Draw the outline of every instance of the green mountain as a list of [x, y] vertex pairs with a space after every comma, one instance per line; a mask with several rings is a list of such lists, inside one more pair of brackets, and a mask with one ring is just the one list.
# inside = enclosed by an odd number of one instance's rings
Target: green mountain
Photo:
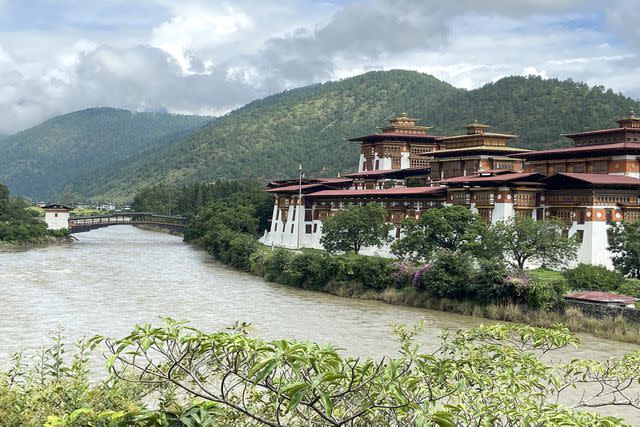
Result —
[[475, 119], [493, 125], [492, 131], [513, 132], [520, 135], [513, 145], [537, 149], [567, 145], [569, 141], [559, 135], [564, 132], [596, 129], [611, 126], [613, 118], [625, 114], [631, 109], [640, 110], [640, 104], [634, 100], [601, 87], [590, 87], [586, 84], [533, 77], [508, 77], [474, 90], [458, 89], [429, 75], [416, 72], [396, 70], [370, 73], [340, 81], [315, 85], [285, 92], [251, 103], [220, 118], [179, 142], [139, 156], [131, 162], [121, 163], [117, 169], [103, 169], [93, 174], [94, 179], [74, 182], [68, 187], [71, 191], [96, 197], [130, 201], [133, 194], [144, 185], [162, 182], [178, 183], [219, 178], [280, 178], [297, 176], [298, 165], [302, 164], [308, 175], [331, 175], [356, 169], [359, 149], [357, 143], [345, 142], [345, 138], [372, 132], [389, 117], [404, 112], [423, 119], [421, 123], [434, 126], [433, 133], [443, 135], [463, 132], [461, 127]]
[[176, 115], [164, 113], [142, 113], [110, 108], [92, 108], [56, 117], [39, 125], [0, 140], [0, 182], [5, 184], [16, 194], [41, 199], [53, 198], [71, 180], [81, 176], [91, 180], [90, 172], [101, 167], [107, 170], [115, 170], [115, 165], [142, 153], [182, 139], [202, 126], [212, 121], [211, 117]]

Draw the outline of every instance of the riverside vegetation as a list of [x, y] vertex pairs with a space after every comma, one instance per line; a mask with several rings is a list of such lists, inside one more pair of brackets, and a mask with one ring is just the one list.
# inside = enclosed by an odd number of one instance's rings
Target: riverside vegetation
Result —
[[0, 244], [31, 244], [46, 243], [54, 241], [65, 241], [69, 239], [69, 235], [68, 230], [48, 230], [45, 222], [39, 219], [39, 212], [27, 208], [30, 206], [20, 198], [12, 198], [7, 187], [0, 183]]
[[[623, 419], [587, 412], [592, 408], [611, 406], [640, 409], [640, 400], [628, 385], [640, 381], [640, 351], [619, 358], [602, 361], [576, 359], [567, 363], [550, 363], [541, 358], [567, 346], [578, 346], [580, 341], [561, 325], [543, 329], [522, 325], [493, 325], [443, 334], [438, 350], [423, 354], [414, 339], [420, 328], [395, 327], [400, 349], [399, 357], [377, 360], [344, 357], [333, 345], [291, 340], [266, 341], [249, 336], [247, 324], [235, 324], [230, 330], [208, 333], [194, 328], [185, 323], [167, 319], [160, 325], [137, 325], [128, 336], [118, 339], [97, 336], [77, 343], [76, 350], [69, 359], [60, 330], [52, 334], [52, 344], [32, 359], [23, 354], [14, 355], [12, 365], [0, 372], [0, 425], [49, 426], [216, 426], [220, 425], [271, 426], [472, 426], [624, 426]], [[89, 381], [89, 355], [102, 349], [110, 376], [100, 382]]]
[[[556, 220], [538, 222], [524, 219], [503, 222], [494, 227], [486, 227], [476, 215], [461, 207], [452, 207], [428, 210], [418, 221], [408, 221], [403, 224], [406, 237], [394, 243], [392, 250], [402, 259], [394, 260], [357, 254], [358, 242], [381, 243], [386, 237], [381, 209], [374, 206], [350, 208], [326, 220], [324, 225], [336, 239], [328, 246], [345, 253], [332, 254], [322, 251], [305, 249], [298, 251], [279, 248], [271, 249], [258, 243], [257, 238], [266, 227], [272, 211], [272, 198], [255, 188], [213, 200], [198, 210], [185, 231], [185, 241], [197, 243], [222, 262], [277, 283], [349, 297], [381, 300], [388, 303], [450, 311], [455, 313], [543, 326], [563, 322], [573, 331], [589, 332], [602, 337], [640, 343], [640, 326], [620, 319], [589, 319], [578, 309], [565, 307], [563, 295], [573, 290], [606, 290], [640, 297], [640, 280], [598, 266], [580, 265], [562, 274], [546, 270], [525, 271], [527, 263], [535, 261], [546, 266], [559, 267], [576, 256], [577, 241], [564, 236], [564, 225]], [[636, 251], [635, 225], [619, 225], [622, 236], [617, 258], [627, 258]], [[370, 229], [353, 226], [348, 230], [348, 217], [361, 208], [368, 221], [354, 221], [354, 224], [369, 224]], [[377, 215], [379, 223], [371, 222]], [[510, 265], [505, 259], [513, 260]]]

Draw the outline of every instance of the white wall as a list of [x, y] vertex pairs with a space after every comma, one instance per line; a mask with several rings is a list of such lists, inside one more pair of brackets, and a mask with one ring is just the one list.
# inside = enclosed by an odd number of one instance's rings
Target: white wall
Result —
[[68, 228], [69, 212], [57, 212], [45, 211], [45, 222], [47, 223], [48, 229], [55, 230]]

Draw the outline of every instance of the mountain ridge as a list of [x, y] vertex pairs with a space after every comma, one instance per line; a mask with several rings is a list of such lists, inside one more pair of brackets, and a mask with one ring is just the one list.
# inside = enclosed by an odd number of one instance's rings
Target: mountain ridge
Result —
[[535, 149], [567, 146], [571, 142], [560, 136], [562, 132], [598, 129], [613, 126], [612, 119], [640, 106], [637, 101], [599, 86], [590, 87], [570, 80], [544, 79], [537, 77], [507, 77], [473, 90], [460, 89], [429, 75], [412, 71], [394, 70], [372, 72], [339, 81], [313, 85], [276, 94], [250, 103], [224, 116], [181, 141], [156, 150], [148, 156], [139, 157], [120, 171], [118, 177], [101, 176], [98, 183], [89, 190], [81, 185], [71, 186], [71, 191], [92, 196], [126, 200], [146, 184], [162, 182], [182, 183], [198, 180], [208, 181], [220, 178], [272, 179], [295, 177], [300, 163], [308, 174], [324, 176], [353, 171], [357, 166], [358, 144], [342, 139], [373, 132], [387, 119], [404, 111], [415, 117], [423, 118], [421, 124], [434, 126], [433, 133], [440, 135], [458, 134], [464, 131], [461, 127], [476, 119], [491, 125], [493, 131], [511, 132], [521, 135], [512, 145]]
[[515, 133], [521, 136], [512, 142], [513, 146], [538, 149], [568, 146], [571, 142], [559, 134], [568, 132], [590, 130], [615, 126], [612, 120], [632, 109], [640, 110], [640, 102], [605, 88], [567, 80], [515, 76], [503, 78], [473, 90], [457, 88], [430, 75], [413, 71], [392, 70], [370, 72], [355, 77], [288, 90], [251, 102], [212, 121], [180, 129], [181, 134], [175, 134], [156, 144], [152, 144], [83, 171], [60, 185], [57, 191], [78, 195], [80, 199], [131, 201], [134, 194], [146, 185], [161, 183], [182, 183], [240, 178], [260, 180], [295, 177], [300, 163], [308, 175], [330, 176], [353, 171], [357, 166], [358, 144], [343, 139], [373, 132], [390, 117], [404, 112], [422, 119], [420, 124], [434, 126], [432, 132], [440, 136], [464, 133], [463, 126], [477, 119], [492, 126], [491, 131]]
[[73, 178], [114, 162], [125, 160], [138, 153], [178, 140], [212, 120], [208, 117], [142, 112], [106, 107], [96, 107], [76, 111], [52, 118], [38, 125], [9, 136], [0, 140], [0, 181], [8, 185], [12, 192], [30, 197], [41, 198], [52, 198]]

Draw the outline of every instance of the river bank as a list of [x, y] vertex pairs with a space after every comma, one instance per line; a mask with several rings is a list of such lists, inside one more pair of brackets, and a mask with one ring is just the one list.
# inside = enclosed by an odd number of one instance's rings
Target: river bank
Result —
[[461, 301], [433, 298], [410, 288], [398, 290], [389, 288], [383, 291], [367, 290], [352, 284], [333, 284], [325, 288], [326, 292], [336, 296], [381, 301], [388, 304], [428, 309], [493, 320], [526, 324], [541, 327], [548, 327], [562, 322], [573, 332], [588, 333], [598, 337], [635, 344], [640, 344], [640, 325], [628, 322], [621, 317], [600, 319], [588, 317], [579, 309], [570, 307], [561, 312], [528, 309], [526, 306], [510, 304], [496, 304], [484, 305], [476, 304], [470, 301]]
[[44, 247], [48, 245], [60, 245], [72, 243], [78, 240], [77, 238], [71, 235], [67, 235], [63, 236], [47, 236], [39, 240], [35, 241], [16, 242], [12, 241], [10, 242], [0, 241], [0, 248], [9, 249], [26, 249]]
[[388, 269], [383, 265], [389, 261], [372, 257], [356, 256], [356, 261], [340, 258], [337, 263], [327, 260], [327, 255], [319, 251], [303, 252], [278, 248], [274, 249], [261, 245], [253, 244], [245, 238], [234, 246], [230, 245], [226, 251], [217, 249], [222, 255], [219, 259], [229, 265], [252, 273], [269, 281], [300, 288], [323, 292], [342, 297], [379, 301], [394, 305], [429, 309], [492, 320], [513, 322], [542, 327], [547, 327], [560, 323], [564, 324], [573, 332], [588, 333], [598, 337], [636, 344], [640, 344], [640, 324], [628, 321], [621, 317], [609, 318], [595, 318], [575, 307], [566, 307], [560, 293], [557, 298], [558, 303], [551, 308], [533, 308], [525, 304], [501, 303], [482, 303], [469, 299], [451, 299], [434, 297], [406, 282], [398, 286], [398, 282], [390, 279]]
[[[38, 351], [50, 331], [61, 325], [69, 345], [84, 336], [98, 335], [120, 337], [128, 335], [133, 325], [147, 323], [158, 324], [161, 316], [190, 320], [193, 326], [206, 331], [221, 331], [238, 321], [251, 323], [251, 335], [269, 340], [287, 338], [334, 344], [346, 356], [378, 359], [398, 356], [399, 344], [392, 330], [392, 324], [414, 325], [422, 322], [427, 326], [416, 339], [423, 352], [428, 353], [436, 350], [443, 333], [472, 328], [491, 322], [482, 318], [407, 306], [389, 304], [371, 299], [337, 297], [325, 291], [319, 292], [268, 282], [257, 276], [230, 267], [216, 260], [194, 245], [185, 245], [180, 238], [162, 233], [146, 231], [130, 226], [117, 226], [78, 234], [79, 241], [70, 245], [53, 245], [26, 250], [3, 250], [0, 254], [0, 299], [6, 307], [0, 327], [0, 365], [10, 363], [10, 355], [22, 349], [27, 355]], [[577, 334], [581, 341], [578, 352], [580, 358], [599, 360], [622, 356], [638, 349], [637, 345], [616, 342], [586, 334]], [[622, 416], [632, 425], [640, 425], [640, 419], [634, 411], [623, 407], [598, 409], [604, 414]], [[567, 363], [576, 357], [576, 348], [563, 348], [554, 360]], [[104, 357], [91, 359], [92, 371], [104, 375]]]

